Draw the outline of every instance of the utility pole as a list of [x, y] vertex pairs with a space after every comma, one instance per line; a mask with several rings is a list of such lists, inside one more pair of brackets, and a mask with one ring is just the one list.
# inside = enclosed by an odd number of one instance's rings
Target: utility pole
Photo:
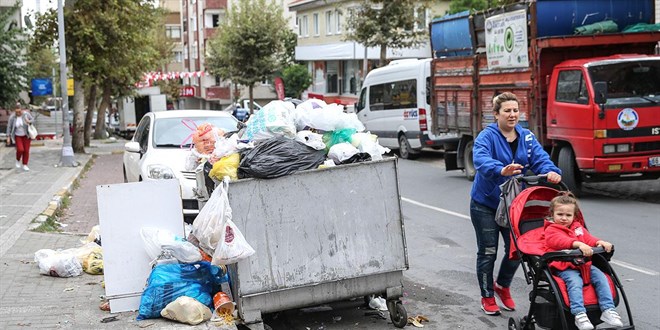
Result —
[[60, 64], [60, 81], [62, 104], [63, 138], [63, 142], [61, 158], [60, 162], [58, 166], [63, 167], [74, 167], [79, 164], [75, 161], [71, 138], [69, 130], [68, 110], [67, 73], [65, 36], [64, 29], [64, 16], [63, 12], [64, 0], [58, 0], [58, 7], [57, 11], [58, 21], [59, 46]]

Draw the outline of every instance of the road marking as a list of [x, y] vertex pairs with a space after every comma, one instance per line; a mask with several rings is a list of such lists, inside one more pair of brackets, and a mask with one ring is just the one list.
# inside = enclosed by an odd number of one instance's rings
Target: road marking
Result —
[[610, 259], [610, 263], [635, 271], [652, 276], [656, 276], [660, 275], [660, 273], [655, 271], [651, 270], [638, 266], [633, 265], [622, 261]]
[[450, 215], [469, 220], [471, 220], [471, 218], [470, 217], [459, 213], [444, 209], [432, 206], [419, 202], [403, 197], [401, 197], [402, 200], [409, 203], [422, 207], [427, 208], [432, 210]]
[[[401, 196], [401, 200], [411, 204], [426, 208], [432, 210], [465, 219], [470, 220], [472, 219], [469, 216], [448, 210], [436, 207], [429, 205], [410, 199]], [[656, 276], [660, 275], [660, 273], [652, 270], [621, 261], [612, 259], [610, 262], [615, 265], [635, 271], [652, 276]]]

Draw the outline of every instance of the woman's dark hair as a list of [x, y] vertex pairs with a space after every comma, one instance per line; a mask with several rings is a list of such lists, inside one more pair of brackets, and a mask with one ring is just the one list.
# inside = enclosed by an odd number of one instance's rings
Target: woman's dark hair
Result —
[[574, 205], [574, 214], [577, 214], [579, 212], [579, 208], [577, 200], [575, 196], [569, 191], [562, 191], [550, 201], [549, 212], [550, 219], [553, 216], [555, 207], [558, 205]]
[[499, 113], [500, 108], [502, 103], [508, 101], [514, 101], [519, 102], [515, 94], [514, 94], [510, 92], [505, 92], [498, 95], [493, 98], [493, 111], [497, 113]]

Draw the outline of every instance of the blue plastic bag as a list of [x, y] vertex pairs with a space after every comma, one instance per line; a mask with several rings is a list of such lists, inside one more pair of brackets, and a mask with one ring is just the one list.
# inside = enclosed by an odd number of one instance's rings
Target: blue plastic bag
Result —
[[171, 302], [182, 296], [187, 296], [195, 299], [212, 309], [212, 295], [220, 290], [220, 284], [228, 281], [228, 275], [219, 268], [205, 261], [196, 263], [186, 264], [173, 263], [175, 264], [162, 264], [154, 267], [147, 282], [147, 286], [143, 292], [138, 315], [137, 320], [141, 320], [161, 317], [160, 312]]

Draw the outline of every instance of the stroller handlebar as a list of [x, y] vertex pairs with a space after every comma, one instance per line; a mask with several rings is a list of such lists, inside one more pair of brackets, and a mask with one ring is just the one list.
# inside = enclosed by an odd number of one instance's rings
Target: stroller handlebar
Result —
[[526, 176], [520, 176], [515, 178], [520, 182], [523, 182], [529, 185], [539, 185], [540, 182], [547, 183], [558, 186], [562, 191], [569, 191], [569, 189], [563, 181], [559, 181], [561, 182], [555, 184], [553, 183], [549, 183], [547, 180], [547, 174], [538, 174], [540, 175]]

